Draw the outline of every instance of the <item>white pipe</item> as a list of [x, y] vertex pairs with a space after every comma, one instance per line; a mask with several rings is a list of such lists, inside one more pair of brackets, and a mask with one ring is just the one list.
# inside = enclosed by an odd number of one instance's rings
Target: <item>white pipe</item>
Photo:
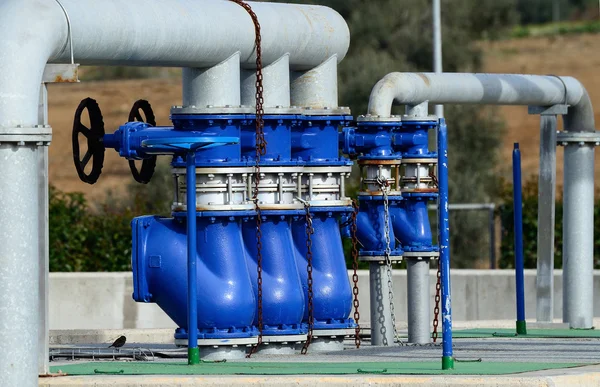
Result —
[[338, 108], [337, 77], [337, 65], [339, 58], [334, 55], [326, 61], [318, 66], [308, 71], [302, 72], [292, 72], [291, 77], [291, 102], [293, 106], [309, 107], [315, 109], [321, 109], [325, 107], [334, 108]]
[[216, 107], [223, 107], [228, 105], [235, 106], [240, 105], [240, 59], [239, 52], [237, 52], [224, 61], [208, 69], [186, 68], [182, 69], [183, 103], [184, 106], [189, 106], [206, 107], [208, 104]]
[[[286, 54], [271, 64], [262, 69], [263, 81], [263, 107], [274, 107], [278, 106], [285, 107], [290, 107], [290, 84], [289, 55]], [[253, 70], [242, 70], [241, 92], [242, 104], [246, 106], [256, 106], [256, 72]]]
[[[441, 20], [441, 11], [440, 0], [432, 0], [433, 34], [433, 71], [436, 73], [443, 73], [442, 64], [442, 43]], [[435, 115], [440, 118], [444, 116], [444, 109], [443, 105], [435, 105]]]
[[427, 101], [434, 104], [481, 104], [549, 106], [560, 104], [570, 105], [569, 114], [564, 116], [565, 130], [584, 131], [595, 131], [593, 111], [587, 92], [580, 82], [571, 77], [507, 74], [435, 73], [389, 73], [375, 85], [370, 96], [368, 113], [372, 115], [390, 116], [392, 104], [415, 105]]

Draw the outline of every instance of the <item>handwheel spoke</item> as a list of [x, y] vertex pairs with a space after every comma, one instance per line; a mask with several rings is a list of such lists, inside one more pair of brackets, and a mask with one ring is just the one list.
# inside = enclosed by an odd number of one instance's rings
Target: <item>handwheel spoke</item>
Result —
[[93, 155], [93, 153], [88, 149], [84, 157], [81, 161], [81, 166], [85, 168], [85, 167]]
[[80, 123], [78, 125], [78, 131], [83, 134], [86, 138], [89, 138], [91, 134], [91, 133], [90, 129], [85, 126], [84, 124]]
[[136, 110], [136, 111], [134, 116], [137, 121], [141, 122], [145, 122], [141, 115], [139, 110]]

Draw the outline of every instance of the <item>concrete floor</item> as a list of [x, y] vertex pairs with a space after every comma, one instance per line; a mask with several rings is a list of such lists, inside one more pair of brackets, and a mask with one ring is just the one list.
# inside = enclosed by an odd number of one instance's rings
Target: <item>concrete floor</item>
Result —
[[[557, 369], [500, 376], [454, 376], [364, 375], [330, 376], [319, 375], [283, 376], [111, 376], [73, 376], [50, 378], [40, 378], [39, 386], [110, 386], [114, 387], [153, 386], [186, 386], [200, 384], [214, 386], [233, 386], [253, 384], [268, 386], [313, 386], [326, 384], [330, 386], [359, 386], [366, 385], [389, 386], [456, 386], [460, 385], [495, 386], [600, 386], [600, 339], [553, 339], [487, 338], [485, 339], [454, 339], [454, 355], [459, 360], [472, 360], [481, 358], [483, 362], [491, 361], [508, 362], [565, 362], [589, 364], [589, 366], [567, 369]], [[310, 353], [306, 356], [296, 355], [271, 355], [257, 354], [250, 359], [230, 360], [245, 362], [379, 362], [389, 361], [412, 362], [441, 360], [441, 349], [439, 345], [417, 346], [408, 345], [389, 347], [371, 347], [366, 339], [359, 350], [352, 347], [353, 341], [347, 340], [344, 351], [337, 351], [321, 354]], [[142, 344], [130, 343], [125, 348], [141, 347], [151, 348], [157, 351], [174, 348], [164, 344]], [[51, 362], [52, 366], [69, 362]], [[106, 345], [96, 345], [97, 348], [106, 348]], [[185, 348], [180, 353], [185, 354]]]

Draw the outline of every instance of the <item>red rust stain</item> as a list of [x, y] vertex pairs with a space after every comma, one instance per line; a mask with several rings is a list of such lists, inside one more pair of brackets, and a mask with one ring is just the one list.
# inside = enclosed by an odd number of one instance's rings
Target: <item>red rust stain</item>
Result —
[[76, 75], [74, 78], [64, 78], [60, 75], [57, 75], [54, 80], [55, 83], [73, 83], [77, 82], [77, 79]]
[[417, 73], [417, 75], [423, 79], [424, 83], [428, 86], [430, 86], [430, 81], [426, 75], [421, 73]]

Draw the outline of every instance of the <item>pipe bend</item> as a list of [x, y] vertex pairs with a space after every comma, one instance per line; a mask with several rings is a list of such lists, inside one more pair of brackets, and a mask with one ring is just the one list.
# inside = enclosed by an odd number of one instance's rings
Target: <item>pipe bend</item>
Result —
[[417, 105], [426, 101], [432, 104], [470, 104], [551, 106], [558, 104], [570, 105], [568, 114], [564, 116], [565, 130], [580, 131], [595, 131], [593, 108], [587, 92], [581, 83], [576, 78], [541, 75], [462, 73], [404, 73], [394, 72], [385, 76], [373, 87], [369, 101], [368, 114], [389, 117], [393, 103], [408, 105]]

